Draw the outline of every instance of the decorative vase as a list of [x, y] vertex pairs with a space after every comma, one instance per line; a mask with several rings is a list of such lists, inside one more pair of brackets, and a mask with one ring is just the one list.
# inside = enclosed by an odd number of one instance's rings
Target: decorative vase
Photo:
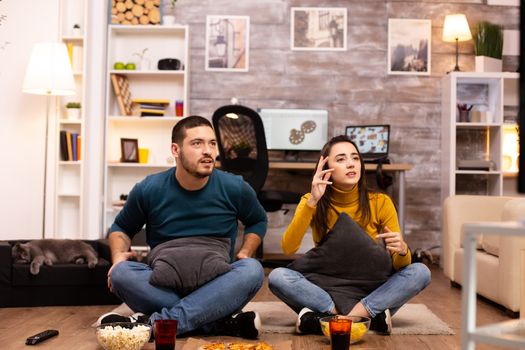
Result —
[[502, 70], [502, 60], [493, 58], [492, 57], [482, 56], [476, 56], [475, 59], [475, 71], [478, 72], [501, 72]]
[[143, 57], [144, 58], [140, 59], [139, 66], [140, 70], [143, 71], [147, 71], [151, 70], [151, 61], [149, 58]]
[[74, 120], [76, 120], [80, 119], [80, 108], [68, 108], [66, 109], [67, 113], [67, 119]]

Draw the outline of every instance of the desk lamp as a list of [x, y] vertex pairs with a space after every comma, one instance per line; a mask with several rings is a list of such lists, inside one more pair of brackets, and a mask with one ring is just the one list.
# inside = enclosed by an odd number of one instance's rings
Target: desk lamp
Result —
[[70, 61], [65, 44], [53, 42], [37, 43], [33, 49], [26, 72], [22, 90], [25, 93], [41, 95], [46, 95], [46, 110], [45, 133], [44, 160], [44, 173], [43, 206], [42, 238], [45, 238], [46, 195], [48, 132], [50, 105], [50, 96], [56, 96], [75, 95], [75, 85]]
[[466, 17], [464, 14], [453, 14], [445, 16], [444, 24], [442, 40], [446, 42], [456, 42], [456, 64], [453, 71], [460, 71], [458, 63], [459, 48], [458, 43], [460, 41], [467, 41], [473, 38], [472, 37]]

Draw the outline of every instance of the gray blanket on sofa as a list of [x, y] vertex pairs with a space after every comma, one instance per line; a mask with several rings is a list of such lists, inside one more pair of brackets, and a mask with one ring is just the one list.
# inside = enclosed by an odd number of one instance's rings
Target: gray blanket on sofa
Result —
[[323, 242], [310, 250], [304, 255], [288, 265], [288, 268], [301, 272], [308, 280], [317, 285], [329, 293], [339, 312], [343, 314], [350, 312], [354, 305], [386, 281], [392, 272], [392, 263], [390, 255], [383, 245], [377, 243], [355, 222], [347, 214], [342, 213]]
[[187, 295], [202, 285], [224, 273], [230, 271], [231, 267], [229, 263], [230, 259], [230, 238], [225, 238], [200, 236], [198, 237], [187, 237], [175, 239], [161, 244], [155, 247], [150, 253], [148, 257], [148, 263], [151, 267], [153, 272], [150, 278], [150, 283], [156, 285], [175, 289], [181, 297]]

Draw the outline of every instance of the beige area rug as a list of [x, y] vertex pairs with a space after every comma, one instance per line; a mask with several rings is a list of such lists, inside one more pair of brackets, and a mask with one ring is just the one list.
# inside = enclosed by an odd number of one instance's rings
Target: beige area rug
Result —
[[[405, 304], [392, 318], [392, 334], [413, 335], [451, 335], [455, 334], [451, 328], [423, 304]], [[249, 302], [242, 311], [257, 311], [261, 317], [263, 332], [270, 333], [294, 333], [297, 314], [282, 302]]]
[[[455, 334], [453, 330], [427, 307], [423, 304], [416, 304], [410, 303], [405, 305], [396, 313], [392, 319], [392, 334], [409, 335], [451, 335]], [[250, 302], [244, 307], [243, 311], [256, 311], [260, 314], [262, 323], [262, 332], [267, 333], [295, 333], [295, 326], [297, 314], [290, 309], [287, 305], [279, 301], [272, 301], [270, 302]], [[111, 311], [124, 315], [132, 315], [133, 311], [125, 304], [122, 304]], [[93, 326], [97, 326], [96, 322]]]

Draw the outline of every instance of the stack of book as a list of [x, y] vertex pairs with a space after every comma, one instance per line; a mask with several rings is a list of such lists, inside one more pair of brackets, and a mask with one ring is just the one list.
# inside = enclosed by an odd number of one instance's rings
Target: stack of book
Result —
[[72, 133], [68, 131], [62, 130], [60, 132], [60, 149], [61, 159], [65, 161], [77, 161], [81, 160], [81, 136], [77, 133]]
[[152, 116], [156, 116], [160, 117], [165, 115], [166, 108], [169, 106], [169, 100], [161, 99], [132, 99], [132, 103], [137, 114], [142, 117]]

